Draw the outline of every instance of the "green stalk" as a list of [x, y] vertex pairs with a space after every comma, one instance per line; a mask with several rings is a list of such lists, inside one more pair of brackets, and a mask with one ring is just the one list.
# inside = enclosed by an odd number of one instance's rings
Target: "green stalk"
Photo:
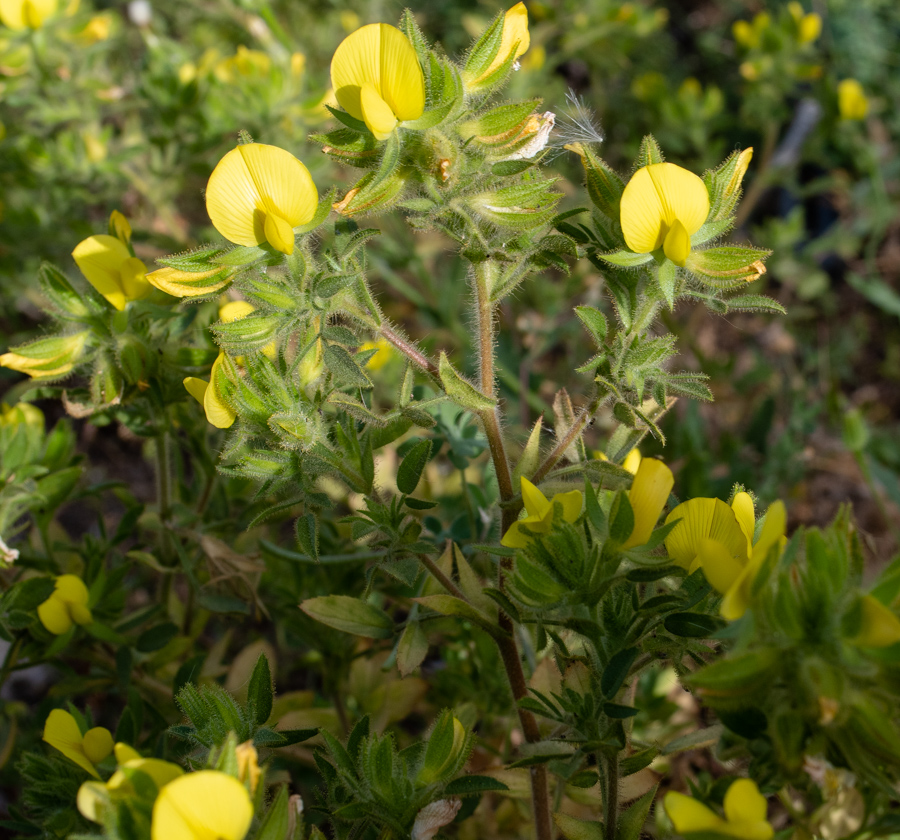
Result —
[[[474, 280], [477, 304], [477, 342], [480, 366], [480, 381], [482, 393], [493, 399], [496, 395], [494, 371], [495, 318], [494, 305], [490, 299], [490, 279], [497, 266], [491, 261], [486, 261], [475, 267]], [[501, 609], [499, 617], [500, 634], [494, 637], [500, 653], [517, 710], [523, 734], [530, 744], [542, 739], [537, 722], [532, 712], [519, 706], [519, 701], [529, 694], [520, 655], [516, 644], [512, 620]], [[510, 467], [502, 434], [498, 408], [479, 413], [488, 441], [502, 502], [509, 501], [514, 495]], [[545, 765], [530, 767], [532, 802], [536, 840], [553, 840], [548, 773]], [[504, 508], [502, 512], [501, 528], [504, 533], [515, 521], [516, 513]], [[511, 560], [504, 557], [499, 570], [499, 586], [503, 589], [505, 573], [511, 569]]]
[[604, 834], [605, 840], [616, 840], [619, 802], [619, 763], [617, 754], [611, 756], [603, 754], [602, 759], [603, 780]]

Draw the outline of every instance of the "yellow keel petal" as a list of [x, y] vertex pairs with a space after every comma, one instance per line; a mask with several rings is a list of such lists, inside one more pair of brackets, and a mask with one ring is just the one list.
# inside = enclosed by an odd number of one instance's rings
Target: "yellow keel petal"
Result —
[[677, 265], [683, 267], [691, 249], [691, 241], [686, 229], [680, 220], [676, 219], [670, 228], [664, 240], [663, 246], [664, 252], [667, 258]]
[[385, 140], [393, 131], [397, 124], [397, 119], [390, 107], [380, 95], [373, 85], [366, 83], [360, 88], [360, 105], [364, 121], [377, 140]]
[[269, 244], [277, 250], [288, 255], [293, 253], [295, 242], [293, 230], [290, 224], [274, 212], [266, 214], [264, 228], [265, 237]]

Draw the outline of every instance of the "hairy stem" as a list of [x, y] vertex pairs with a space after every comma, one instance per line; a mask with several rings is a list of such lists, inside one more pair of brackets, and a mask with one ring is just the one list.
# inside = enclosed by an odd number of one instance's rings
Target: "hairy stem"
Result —
[[565, 452], [579, 436], [598, 410], [605, 397], [598, 393], [587, 408], [582, 411], [553, 449], [539, 466], [531, 480], [535, 485], [543, 480], [563, 456]]
[[468, 603], [468, 599], [462, 591], [438, 566], [431, 557], [425, 554], [419, 554], [420, 561], [441, 585], [452, 595]]
[[439, 381], [439, 371], [437, 365], [411, 343], [383, 322], [379, 328], [380, 333], [392, 346], [409, 359], [418, 367]]
[[618, 755], [602, 755], [604, 783], [604, 840], [615, 840], [617, 832], [617, 827], [619, 803], [619, 768]]
[[[482, 393], [494, 399], [496, 392], [494, 370], [494, 305], [490, 299], [490, 278], [497, 268], [491, 260], [478, 265], [475, 270], [475, 287], [477, 303], [477, 338], [480, 368], [480, 384]], [[511, 619], [501, 610], [499, 616], [499, 625], [502, 632], [495, 637], [517, 710], [523, 734], [529, 743], [538, 742], [541, 736], [535, 716], [528, 710], [519, 708], [518, 701], [527, 696], [528, 690]], [[508, 501], [514, 496], [510, 467], [502, 433], [498, 408], [479, 413], [485, 429], [497, 478], [501, 501]], [[532, 801], [536, 840], [552, 840], [553, 834], [550, 805], [548, 771], [545, 765], [530, 767]], [[515, 520], [516, 513], [503, 509], [500, 532], [505, 533]], [[504, 587], [504, 573], [510, 569], [510, 558], [504, 558], [499, 571], [499, 586]]]

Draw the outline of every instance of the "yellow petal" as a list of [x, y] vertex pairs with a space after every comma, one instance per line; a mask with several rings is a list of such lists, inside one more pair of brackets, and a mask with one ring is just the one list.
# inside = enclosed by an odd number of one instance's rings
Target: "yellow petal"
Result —
[[731, 507], [740, 526], [747, 539], [748, 553], [751, 546], [754, 534], [755, 522], [755, 512], [752, 497], [747, 493], [742, 491], [735, 495]]
[[695, 498], [678, 506], [667, 516], [666, 523], [682, 519], [665, 540], [665, 544], [670, 557], [675, 563], [686, 569], [690, 569], [697, 555], [702, 541], [707, 538], [714, 539], [725, 545], [732, 555], [742, 561], [747, 559], [746, 538], [732, 509], [719, 499], [707, 498]]
[[646, 544], [654, 529], [674, 484], [674, 478], [672, 472], [663, 462], [653, 458], [646, 458], [641, 461], [628, 495], [634, 515], [634, 527], [628, 540], [623, 544], [623, 549]]
[[93, 764], [97, 764], [111, 754], [113, 750], [113, 739], [109, 730], [104, 727], [95, 727], [85, 733], [82, 744], [84, 752], [87, 757]]
[[120, 762], [120, 767], [108, 781], [107, 786], [110, 790], [123, 789], [127, 791], [133, 790], [133, 786], [128, 776], [123, 770], [136, 770], [147, 775], [152, 779], [159, 791], [167, 784], [184, 774], [182, 768], [172, 763], [159, 759], [138, 757], [125, 762]]
[[247, 301], [243, 300], [228, 301], [220, 307], [218, 312], [219, 318], [223, 323], [231, 323], [245, 317], [255, 311], [255, 307]]
[[146, 267], [142, 261], [130, 256], [120, 267], [120, 283], [125, 294], [126, 300], [139, 300], [149, 295], [153, 288], [146, 278]]
[[73, 622], [66, 604], [54, 595], [37, 607], [37, 613], [40, 621], [48, 631], [56, 635], [62, 635], [71, 629]]
[[252, 822], [253, 808], [247, 791], [237, 779], [218, 771], [204, 770], [183, 775], [165, 786], [154, 803], [151, 828], [151, 840], [243, 840]]
[[670, 790], [664, 797], [664, 807], [678, 834], [713, 831], [719, 831], [723, 826], [725, 821], [718, 816], [709, 808], [691, 797]]
[[373, 24], [360, 28], [344, 39], [336, 51], [331, 64], [331, 78], [337, 102], [356, 119], [365, 120], [361, 99], [363, 85], [370, 84], [398, 120], [414, 120], [423, 114], [425, 104], [424, 77], [414, 49], [404, 34], [394, 27], [384, 24]]
[[635, 448], [630, 451], [623, 462], [622, 467], [634, 475], [636, 475], [642, 459], [639, 449]]
[[725, 546], [716, 540], [706, 539], [701, 542], [698, 553], [697, 558], [707, 580], [720, 594], [726, 594], [740, 577], [744, 569], [744, 564], [737, 560]]
[[99, 822], [98, 816], [100, 805], [108, 802], [109, 798], [106, 785], [99, 782], [85, 782], [80, 786], [77, 794], [76, 803], [79, 812], [87, 819], [95, 822]]
[[780, 500], [775, 502], [768, 508], [763, 524], [759, 539], [753, 547], [752, 553], [755, 560], [759, 563], [763, 562], [772, 547], [781, 542], [786, 530], [786, 510], [784, 504]]
[[238, 150], [264, 203], [266, 213], [275, 213], [288, 223], [291, 228], [308, 223], [314, 216], [318, 206], [318, 194], [310, 173], [302, 162], [285, 150], [270, 145], [252, 143], [238, 146]]
[[849, 640], [853, 644], [869, 647], [888, 647], [900, 642], [900, 618], [883, 604], [871, 595], [864, 595], [861, 600], [861, 608], [862, 612], [860, 629], [856, 636]]
[[620, 219], [624, 237], [628, 248], [637, 253], [649, 253], [658, 249], [663, 243], [665, 235], [665, 222], [664, 209], [648, 167], [643, 167], [634, 174], [624, 189], [620, 203]]
[[531, 482], [527, 478], [521, 477], [521, 488], [524, 506], [528, 514], [531, 516], [543, 517], [548, 511], [552, 510], [551, 504], [540, 490]]
[[84, 753], [82, 745], [82, 735], [75, 719], [69, 712], [59, 709], [54, 709], [48, 717], [45, 726], [43, 736], [44, 741], [62, 753], [70, 760], [77, 764], [94, 777], [100, 779], [99, 775], [93, 765]]
[[130, 242], [132, 234], [132, 228], [126, 217], [119, 210], [113, 210], [110, 216], [109, 223], [109, 227], [115, 232], [115, 236], [127, 245]]
[[676, 219], [680, 221], [690, 236], [697, 232], [705, 222], [709, 213], [709, 196], [703, 180], [695, 174], [670, 162], [646, 166], [662, 205], [665, 223], [669, 227], [673, 225]]
[[397, 120], [391, 108], [379, 94], [373, 85], [367, 82], [360, 87], [360, 105], [364, 121], [377, 140], [385, 140], [393, 131], [397, 124]]
[[308, 170], [300, 161], [288, 152], [277, 147], [261, 144], [244, 144], [227, 153], [218, 164], [210, 177], [206, 194], [207, 211], [214, 226], [222, 236], [234, 243], [247, 246], [257, 245], [266, 240], [265, 231], [266, 214], [274, 212], [294, 228], [313, 219], [318, 203], [316, 189]]
[[0, 0], [0, 19], [6, 27], [15, 30], [19, 30], [24, 29], [27, 25], [24, 14], [24, 4], [23, 0]]
[[583, 500], [582, 492], [574, 490], [563, 493], [557, 494], [552, 498], [552, 503], [561, 503], [563, 510], [563, 517], [566, 522], [573, 523], [581, 515]]
[[117, 238], [107, 235], [97, 235], [86, 238], [71, 253], [77, 265], [91, 285], [117, 309], [121, 311], [125, 308], [126, 298], [122, 283], [120, 269], [131, 256], [126, 246]]
[[118, 765], [123, 765], [130, 761], [141, 759], [142, 757], [139, 752], [129, 745], [122, 742], [119, 742], [114, 745], [114, 751], [116, 759]]
[[527, 10], [523, 2], [519, 2], [505, 13], [503, 24], [501, 43], [497, 53], [491, 64], [480, 78], [485, 78], [506, 62], [512, 53], [514, 62], [529, 49], [530, 39]]
[[217, 428], [229, 428], [235, 421], [236, 415], [229, 405], [222, 400], [216, 383], [223, 357], [221, 353], [212, 366], [210, 385], [205, 391], [203, 401], [204, 408], [208, 421]]
[[501, 539], [501, 545], [510, 548], [523, 548], [529, 544], [529, 538], [520, 531], [519, 522], [514, 522]]
[[54, 13], [56, 8], [56, 0], [25, 0], [23, 7], [23, 15], [28, 26], [34, 29], [40, 28], [48, 17]]
[[210, 383], [195, 377], [186, 377], [183, 381], [184, 386], [191, 396], [203, 405], [205, 401], [205, 395]]
[[289, 223], [275, 212], [266, 213], [264, 227], [264, 232], [266, 239], [272, 247], [288, 255], [292, 254], [294, 249], [295, 243], [293, 229]]
[[89, 600], [89, 593], [87, 587], [81, 579], [75, 575], [69, 574], [60, 576], [56, 580], [55, 596], [68, 603], [73, 604], [86, 605]]
[[86, 605], [69, 603], [68, 605], [68, 610], [73, 622], [79, 625], [89, 625], [92, 621], [92, 614], [89, 608]]
[[847, 120], [860, 120], [865, 118], [868, 110], [868, 100], [860, 83], [854, 79], [844, 79], [838, 85], [838, 105], [841, 118]]
[[231, 281], [231, 276], [227, 275], [222, 279], [209, 285], [188, 285], [216, 276], [222, 277], [223, 269], [215, 268], [202, 272], [185, 272], [169, 267], [164, 267], [146, 275], [147, 281], [156, 288], [175, 297], [189, 297], [210, 294], [223, 288]]
[[691, 241], [686, 229], [679, 219], [675, 219], [664, 240], [663, 247], [666, 257], [678, 266], [684, 266], [691, 249]]
[[738, 578], [726, 592], [720, 607], [720, 615], [728, 621], [735, 621], [743, 616], [751, 604], [750, 592], [753, 578], [758, 570], [758, 565], [750, 561], [743, 569]]
[[749, 779], [737, 779], [729, 788], [725, 795], [723, 804], [726, 818], [729, 822], [748, 822], [765, 821], [767, 812], [767, 801], [760, 793], [755, 783]]
[[424, 76], [414, 48], [405, 35], [399, 29], [381, 24], [381, 84], [377, 91], [399, 121], [414, 120], [421, 116], [424, 110], [425, 102]]

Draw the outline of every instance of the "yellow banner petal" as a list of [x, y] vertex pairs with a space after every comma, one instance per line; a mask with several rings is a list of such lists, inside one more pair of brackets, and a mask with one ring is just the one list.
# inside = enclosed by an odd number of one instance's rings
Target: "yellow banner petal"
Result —
[[767, 812], [767, 801], [760, 793], [755, 783], [749, 779], [739, 779], [732, 783], [725, 795], [723, 804], [726, 818], [729, 822], [748, 822], [765, 821]]
[[226, 154], [219, 162], [211, 174], [206, 191], [206, 208], [212, 224], [225, 239], [236, 244], [247, 246], [255, 246], [265, 241], [264, 228], [265, 204], [245, 162], [240, 145]]
[[[423, 114], [425, 102], [424, 76], [414, 48], [406, 36], [397, 28], [381, 23], [380, 28], [381, 41], [380, 46], [380, 72], [381, 82], [377, 91], [399, 121], [414, 120]], [[363, 110], [365, 114], [365, 103], [362, 103]]]
[[695, 234], [705, 222], [709, 212], [709, 197], [705, 184], [699, 176], [681, 167], [671, 163], [661, 163], [646, 167], [653, 182], [663, 208], [664, 219], [667, 226], [671, 226], [676, 219], [680, 220], [689, 235]]
[[530, 481], [526, 477], [521, 477], [521, 489], [524, 505], [527, 512], [530, 516], [543, 517], [548, 511], [552, 510], [551, 504], [540, 490]]
[[240, 154], [257, 192], [261, 198], [265, 212], [277, 214], [293, 228], [311, 221], [318, 207], [318, 194], [311, 175], [303, 163], [286, 150], [270, 145], [252, 143], [238, 146], [237, 150]]
[[379, 90], [381, 86], [381, 51], [382, 27], [391, 28], [384, 24], [370, 24], [355, 31], [342, 41], [335, 52], [331, 65], [331, 79], [336, 98], [341, 107], [358, 120], [362, 120], [363, 116], [360, 104], [360, 88], [368, 82]]
[[623, 544], [623, 549], [646, 544], [650, 538], [674, 484], [674, 478], [672, 472], [663, 462], [653, 458], [645, 458], [640, 463], [628, 494], [634, 516], [634, 527], [628, 540]]
[[237, 779], [219, 771], [204, 770], [183, 775], [168, 784], [160, 791], [153, 808], [151, 834], [152, 840], [206, 840], [211, 837], [220, 840], [244, 840], [253, 818], [253, 807], [246, 789]]
[[82, 579], [75, 575], [69, 574], [59, 576], [56, 580], [55, 596], [66, 602], [74, 604], [86, 605], [89, 600], [89, 593], [87, 588]]
[[85, 277], [98, 292], [102, 295], [118, 310], [123, 310], [127, 301], [122, 284], [121, 269], [124, 263], [132, 257], [124, 243], [116, 238], [108, 235], [98, 235], [89, 237], [80, 243], [71, 254]]
[[620, 203], [620, 219], [624, 237], [628, 248], [637, 253], [649, 253], [658, 249], [663, 243], [665, 235], [665, 220], [663, 206], [648, 167], [643, 167], [634, 174], [624, 189]]
[[81, 733], [75, 718], [69, 713], [60, 709], [54, 709], [47, 718], [42, 739], [78, 765], [95, 778], [100, 778], [96, 770], [83, 751]]
[[694, 799], [678, 792], [670, 791], [664, 796], [664, 807], [678, 834], [719, 831], [723, 826], [725, 821], [715, 814], [711, 809]]

